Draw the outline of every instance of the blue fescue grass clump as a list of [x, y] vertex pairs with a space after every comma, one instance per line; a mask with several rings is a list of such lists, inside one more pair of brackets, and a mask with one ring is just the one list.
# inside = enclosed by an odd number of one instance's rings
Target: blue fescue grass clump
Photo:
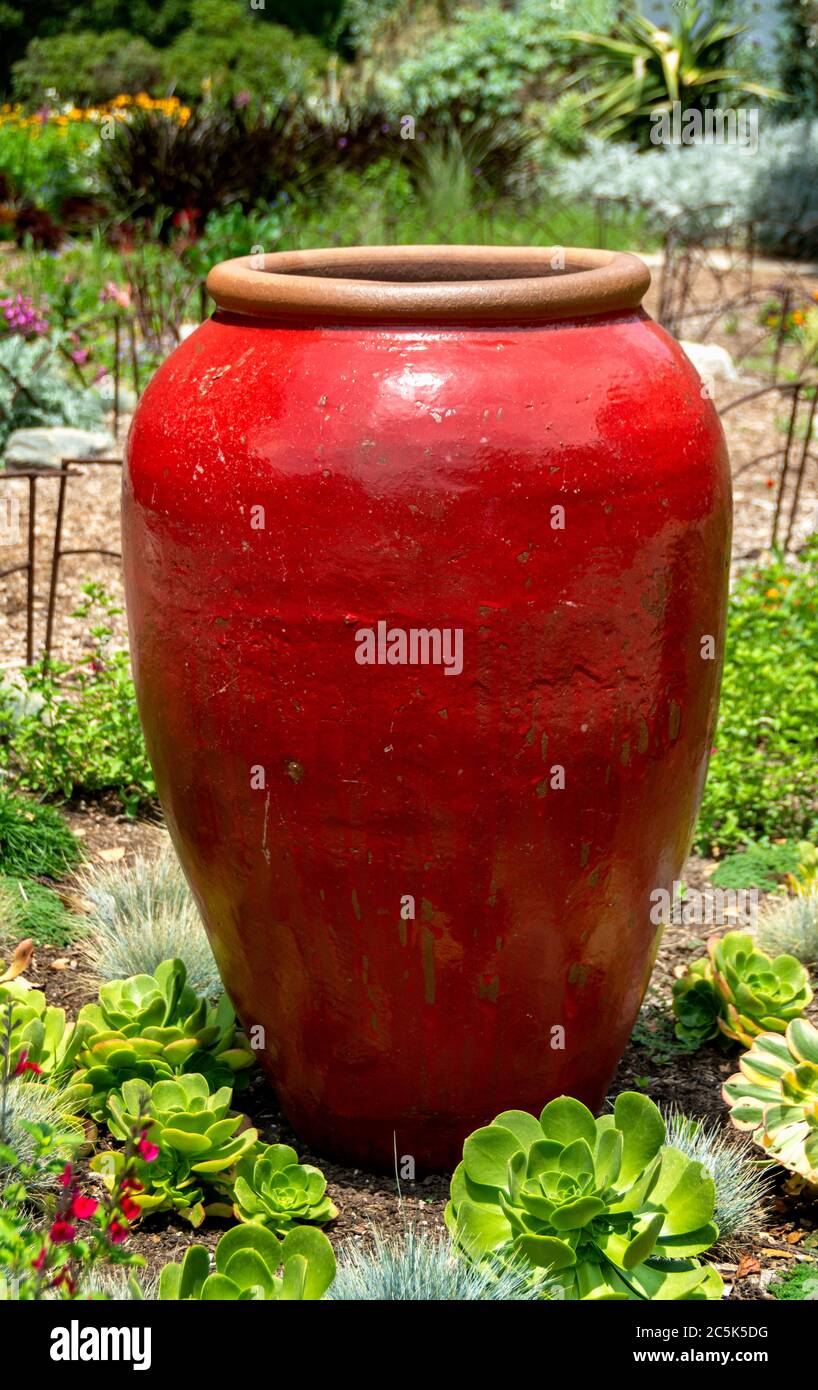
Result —
[[804, 965], [811, 966], [818, 964], [818, 888], [788, 898], [770, 902], [759, 919], [754, 935], [760, 948], [773, 957], [783, 953], [793, 955]]
[[662, 1112], [667, 1128], [666, 1144], [680, 1150], [691, 1159], [702, 1163], [714, 1180], [716, 1192], [716, 1201], [713, 1219], [719, 1229], [718, 1250], [733, 1254], [752, 1240], [760, 1231], [771, 1184], [770, 1176], [753, 1155], [748, 1145], [729, 1130], [724, 1130], [716, 1120], [696, 1120], [672, 1106]]
[[401, 1235], [385, 1237], [374, 1231], [372, 1248], [365, 1250], [351, 1244], [340, 1254], [336, 1278], [327, 1295], [330, 1300], [361, 1301], [470, 1301], [535, 1300], [543, 1297], [545, 1286], [533, 1287], [528, 1276], [509, 1270], [493, 1270], [469, 1264], [456, 1255], [447, 1237], [425, 1232], [408, 1224]]
[[137, 974], [152, 975], [162, 960], [181, 958], [186, 968], [188, 982], [196, 993], [212, 998], [223, 991], [218, 971], [196, 904], [173, 850], [168, 847], [152, 860], [138, 856], [130, 866], [88, 866], [78, 876], [79, 889], [88, 909], [84, 930], [83, 953], [95, 977], [103, 981], [121, 980]]

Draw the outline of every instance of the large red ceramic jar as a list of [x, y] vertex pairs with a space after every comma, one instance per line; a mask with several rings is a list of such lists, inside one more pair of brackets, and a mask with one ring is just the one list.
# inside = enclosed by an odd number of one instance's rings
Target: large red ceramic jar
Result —
[[563, 1091], [598, 1107], [629, 1036], [657, 949], [656, 890], [669, 890], [684, 863], [701, 796], [715, 720], [724, 628], [730, 521], [729, 471], [719, 421], [690, 361], [639, 306], [650, 277], [637, 258], [598, 251], [435, 247], [292, 252], [217, 266], [208, 282], [219, 309], [162, 366], [142, 398], [130, 433], [123, 502], [128, 607], [139, 707], [169, 829], [200, 907], [226, 987], [247, 1027], [263, 1026], [263, 1060], [296, 1134], [315, 1151], [375, 1167], [412, 1154], [419, 1169], [455, 1163], [465, 1134], [508, 1106], [535, 1110]]

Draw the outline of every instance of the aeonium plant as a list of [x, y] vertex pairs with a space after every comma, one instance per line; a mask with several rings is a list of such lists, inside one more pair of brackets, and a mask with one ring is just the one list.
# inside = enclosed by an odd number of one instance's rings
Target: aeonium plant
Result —
[[181, 1264], [167, 1264], [160, 1274], [159, 1296], [160, 1300], [291, 1301], [319, 1301], [335, 1278], [336, 1262], [331, 1244], [323, 1233], [309, 1226], [293, 1227], [281, 1241], [269, 1230], [256, 1224], [236, 1226], [220, 1238], [215, 1251], [215, 1270], [211, 1271], [209, 1250], [201, 1246], [190, 1246]]
[[[232, 1092], [229, 1085], [211, 1094], [206, 1077], [194, 1073], [149, 1085], [133, 1078], [109, 1098], [109, 1127], [115, 1138], [126, 1139], [140, 1113], [147, 1116], [145, 1132], [148, 1143], [156, 1149], [149, 1172], [142, 1174], [143, 1190], [134, 1200], [143, 1213], [172, 1209], [198, 1227], [209, 1213], [229, 1214], [230, 1209], [216, 1199], [206, 1205], [206, 1190], [236, 1166], [240, 1159], [255, 1148], [259, 1133], [230, 1108]], [[122, 1160], [118, 1152], [106, 1152], [96, 1157], [92, 1166], [102, 1174], [109, 1187], [117, 1180]]]
[[776, 1034], [762, 1034], [755, 1039], [751, 1048], [739, 1060], [740, 1071], [729, 1078], [723, 1087], [723, 1097], [731, 1109], [731, 1121], [740, 1130], [749, 1132], [768, 1157], [787, 1169], [805, 1184], [818, 1190], [818, 1031], [806, 1018], [791, 1021], [783, 1038]]
[[723, 1284], [716, 1270], [696, 1258], [713, 1244], [719, 1233], [712, 1220], [716, 1188], [702, 1166], [665, 1144], [665, 1124], [656, 1106], [644, 1095], [626, 1091], [617, 1097], [613, 1113], [597, 1118], [577, 1099], [564, 1096], [547, 1103], [539, 1118], [522, 1111], [506, 1111], [464, 1141], [463, 1160], [453, 1175], [445, 1221], [459, 1249], [470, 1260], [492, 1266], [529, 1267], [533, 1276], [562, 1286], [563, 1296], [572, 1300], [687, 1300], [720, 1298]]
[[758, 948], [749, 933], [729, 932], [722, 937], [712, 936], [708, 942], [708, 955], [692, 963], [685, 975], [673, 985], [673, 1006], [677, 1021], [676, 1034], [682, 1041], [699, 1043], [720, 1038], [750, 1047], [754, 1038], [764, 1032], [784, 1033], [789, 1021], [800, 1016], [813, 998], [807, 971], [795, 957], [785, 954], [772, 958]]
[[87, 1004], [79, 1011], [78, 1024], [84, 1028], [74, 1080], [89, 1089], [88, 1109], [95, 1118], [104, 1118], [109, 1094], [131, 1079], [151, 1083], [185, 1073], [204, 1074], [211, 1088], [235, 1085], [256, 1058], [237, 1028], [235, 1014], [226, 994], [214, 1006], [186, 985], [186, 971], [182, 960], [174, 959], [160, 963], [153, 975], [139, 975], [101, 985], [97, 1004]]
[[311, 1165], [299, 1163], [297, 1155], [291, 1147], [282, 1143], [265, 1146], [260, 1145], [237, 1165], [231, 1188], [234, 1214], [240, 1221], [260, 1224], [279, 1234], [285, 1234], [300, 1223], [326, 1224], [337, 1215], [337, 1209], [326, 1194], [326, 1179], [319, 1169]]
[[59, 1080], [66, 1099], [80, 1107], [88, 1093], [82, 1085], [74, 1084], [65, 1092], [65, 1081], [74, 1068], [85, 1034], [83, 1026], [67, 1022], [64, 1009], [47, 1005], [44, 993], [13, 982], [0, 985], [0, 1033], [4, 1053], [8, 1058], [12, 1070], [21, 1065], [32, 1078], [41, 1076], [50, 1081]]

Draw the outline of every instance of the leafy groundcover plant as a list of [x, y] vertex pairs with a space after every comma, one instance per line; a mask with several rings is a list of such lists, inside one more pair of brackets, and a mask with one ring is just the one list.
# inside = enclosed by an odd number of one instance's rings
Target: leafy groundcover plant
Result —
[[789, 1024], [784, 1037], [772, 1033], [759, 1036], [739, 1061], [740, 1071], [729, 1078], [723, 1088], [724, 1099], [731, 1108], [731, 1120], [736, 1127], [751, 1134], [754, 1142], [762, 1147], [767, 1155], [811, 1187], [818, 1188], [818, 1029], [805, 1019], [796, 1019]]
[[665, 1143], [665, 1124], [656, 1106], [645, 1096], [628, 1091], [618, 1095], [613, 1113], [596, 1118], [579, 1100], [563, 1096], [547, 1104], [538, 1119], [522, 1111], [504, 1111], [490, 1125], [474, 1132], [465, 1142], [463, 1160], [454, 1174], [445, 1219], [454, 1240], [467, 1259], [527, 1267], [556, 1279], [570, 1300], [684, 1300], [720, 1298], [723, 1285], [717, 1270], [695, 1259], [717, 1241], [718, 1229], [712, 1221], [716, 1187], [701, 1165]]
[[79, 860], [78, 842], [65, 821], [54, 807], [37, 802], [31, 798], [0, 789], [0, 874], [21, 878], [42, 876], [59, 878]]
[[722, 937], [711, 937], [708, 943], [708, 955], [692, 963], [685, 975], [673, 984], [673, 1007], [677, 1018], [676, 1033], [682, 1041], [700, 1043], [720, 1037], [749, 1046], [755, 1037], [764, 1032], [783, 1033], [789, 1021], [801, 1015], [813, 998], [807, 971], [795, 957], [783, 954], [773, 959], [760, 950], [751, 936], [740, 932], [728, 932]]

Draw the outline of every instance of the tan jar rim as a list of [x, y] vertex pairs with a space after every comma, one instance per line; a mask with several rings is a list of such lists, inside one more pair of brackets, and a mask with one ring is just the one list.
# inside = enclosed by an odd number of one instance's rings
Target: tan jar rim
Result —
[[301, 318], [342, 323], [349, 320], [464, 322], [563, 319], [638, 308], [651, 280], [647, 266], [634, 254], [589, 248], [407, 245], [319, 249], [248, 256], [219, 263], [208, 273], [207, 289], [219, 308], [240, 315], [269, 318]]

